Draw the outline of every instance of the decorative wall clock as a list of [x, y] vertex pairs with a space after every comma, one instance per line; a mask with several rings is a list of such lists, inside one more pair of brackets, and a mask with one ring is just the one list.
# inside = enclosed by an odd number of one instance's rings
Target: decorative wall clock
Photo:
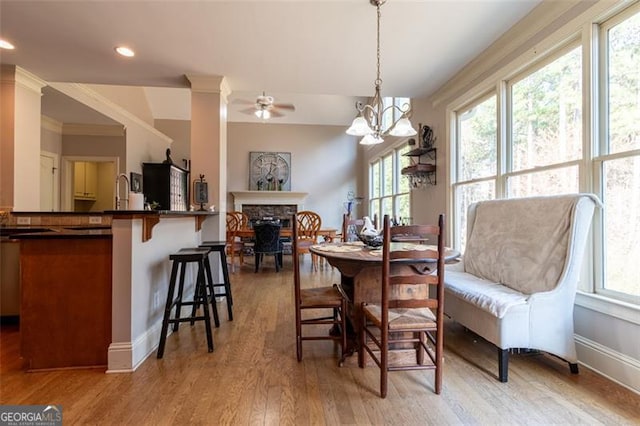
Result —
[[291, 153], [273, 152], [250, 152], [249, 175], [249, 190], [291, 191], [291, 186], [290, 176], [291, 168]]

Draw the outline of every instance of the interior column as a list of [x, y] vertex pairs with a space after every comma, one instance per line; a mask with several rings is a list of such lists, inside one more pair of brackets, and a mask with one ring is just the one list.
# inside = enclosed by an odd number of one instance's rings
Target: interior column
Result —
[[[224, 212], [228, 209], [226, 205], [227, 195], [227, 100], [230, 90], [223, 76], [191, 75], [186, 75], [191, 84], [191, 141], [190, 145], [191, 161], [191, 189], [194, 183], [202, 174], [208, 185], [208, 202], [207, 207], [215, 206], [216, 211]], [[203, 223], [202, 234], [203, 240], [217, 240], [224, 239], [226, 222], [219, 217], [211, 217]], [[195, 206], [192, 195], [191, 203]]]
[[41, 128], [41, 88], [47, 86], [45, 82], [27, 71], [13, 65], [3, 65], [0, 71], [0, 96], [1, 100], [0, 109], [0, 144], [1, 148], [0, 163], [0, 209], [5, 210], [26, 211], [40, 211], [40, 195], [39, 178], [40, 174]]

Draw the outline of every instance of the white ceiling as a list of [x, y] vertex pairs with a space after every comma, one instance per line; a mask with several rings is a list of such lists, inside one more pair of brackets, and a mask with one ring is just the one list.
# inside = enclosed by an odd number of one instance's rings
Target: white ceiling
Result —
[[[236, 112], [246, 106], [233, 103], [235, 98], [253, 100], [264, 91], [280, 102], [294, 102], [297, 110], [273, 122], [346, 125], [353, 117], [356, 97], [372, 96], [375, 76], [376, 51], [375, 47], [376, 9], [366, 0], [273, 0], [251, 1], [240, 0], [98, 1], [0, 1], [0, 35], [16, 45], [15, 51], [1, 51], [0, 61], [4, 64], [15, 64], [48, 81], [143, 86], [146, 90], [154, 118], [190, 119], [190, 105], [187, 74], [225, 76], [232, 90], [229, 108], [229, 121], [253, 121], [254, 117]], [[540, 0], [389, 0], [382, 7], [381, 36], [382, 95], [387, 96], [425, 97], [432, 93], [538, 4]], [[112, 49], [121, 43], [132, 47], [138, 54], [130, 59], [117, 56]]]

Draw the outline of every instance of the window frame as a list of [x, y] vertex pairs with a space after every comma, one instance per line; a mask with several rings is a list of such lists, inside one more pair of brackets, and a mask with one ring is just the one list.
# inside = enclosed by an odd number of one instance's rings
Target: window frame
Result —
[[[379, 221], [378, 226], [380, 226], [383, 215], [384, 200], [391, 200], [393, 214], [391, 218], [397, 218], [399, 214], [399, 205], [398, 198], [407, 196], [409, 200], [409, 212], [411, 207], [411, 189], [409, 186], [407, 191], [401, 193], [400, 184], [400, 180], [407, 178], [401, 174], [401, 151], [408, 148], [408, 140], [403, 140], [383, 151], [370, 160], [368, 170], [368, 195], [369, 193], [368, 205], [369, 215], [372, 217], [377, 214]], [[384, 194], [385, 180], [384, 160], [391, 156], [392, 174], [391, 194]], [[379, 196], [374, 196], [373, 177], [374, 174], [373, 169], [379, 167], [379, 185], [378, 192]], [[374, 209], [377, 202], [378, 209]]]
[[[540, 44], [544, 49], [534, 48], [498, 70], [450, 103], [446, 110], [449, 164], [447, 204], [450, 212], [449, 228], [453, 246], [460, 250], [459, 216], [467, 213], [458, 211], [457, 189], [466, 184], [490, 181], [493, 177], [462, 180], [459, 152], [460, 124], [457, 111], [464, 112], [494, 96], [497, 102], [497, 168], [495, 178], [495, 198], [504, 198], [508, 196], [508, 178], [568, 167], [578, 167], [578, 192], [593, 192], [602, 199], [604, 182], [603, 169], [604, 161], [639, 156], [640, 148], [620, 153], [602, 153], [606, 142], [607, 113], [606, 72], [607, 65], [601, 58], [607, 57], [603, 47], [607, 42], [604, 32], [633, 15], [640, 13], [640, 3], [593, 13], [593, 18], [578, 29], [570, 32], [564, 29], [553, 34]], [[539, 70], [577, 47], [581, 49], [582, 121], [582, 153], [581, 158], [513, 171], [511, 107], [511, 88], [514, 83]], [[593, 258], [593, 262], [584, 262], [583, 284], [575, 303], [626, 319], [636, 316], [633, 322], [640, 324], [637, 313], [640, 308], [640, 298], [604, 288], [604, 241], [603, 217], [596, 207], [590, 241], [585, 254]]]

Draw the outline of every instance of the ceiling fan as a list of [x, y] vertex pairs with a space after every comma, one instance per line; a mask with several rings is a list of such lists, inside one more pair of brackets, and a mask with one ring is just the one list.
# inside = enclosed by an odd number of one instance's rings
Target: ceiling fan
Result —
[[295, 111], [294, 105], [290, 103], [275, 103], [273, 96], [267, 96], [264, 91], [263, 94], [257, 97], [256, 101], [253, 101], [238, 99], [234, 102], [244, 104], [250, 104], [254, 106], [239, 111], [246, 114], [253, 114], [262, 119], [268, 119], [272, 117], [281, 117], [285, 115], [282, 111]]

